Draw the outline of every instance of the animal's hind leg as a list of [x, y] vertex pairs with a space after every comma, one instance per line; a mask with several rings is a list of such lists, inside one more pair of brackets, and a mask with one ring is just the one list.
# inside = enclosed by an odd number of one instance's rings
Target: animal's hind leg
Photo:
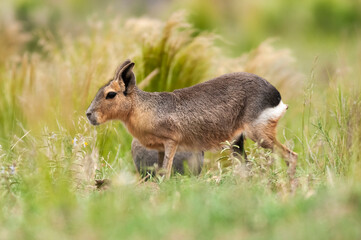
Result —
[[244, 147], [245, 134], [243, 132], [236, 140], [234, 143], [235, 146], [232, 147], [233, 151], [239, 154], [244, 157], [247, 163], [247, 157]]
[[275, 144], [280, 151], [284, 158], [287, 159], [286, 163], [288, 166], [288, 173], [292, 180], [294, 178], [296, 169], [297, 161], [298, 157], [297, 153], [294, 152], [289, 149], [284, 145], [280, 143], [276, 138], [275, 140]]
[[257, 142], [260, 146], [264, 148], [271, 149], [272, 151], [279, 150], [282, 155], [285, 159], [286, 163], [288, 166], [288, 173], [292, 181], [294, 178], [297, 161], [297, 154], [289, 149], [278, 141], [276, 138], [276, 131], [277, 121], [270, 121], [266, 124], [256, 125], [253, 129], [252, 133], [252, 137], [251, 139]]
[[298, 157], [297, 153], [294, 152], [289, 149], [284, 145], [280, 143], [276, 138], [274, 142], [274, 143], [277, 148], [281, 151], [281, 153], [286, 160], [286, 164], [288, 165], [288, 170], [287, 172], [289, 176], [290, 180], [291, 190], [294, 192], [297, 186], [297, 180], [295, 177], [297, 161]]

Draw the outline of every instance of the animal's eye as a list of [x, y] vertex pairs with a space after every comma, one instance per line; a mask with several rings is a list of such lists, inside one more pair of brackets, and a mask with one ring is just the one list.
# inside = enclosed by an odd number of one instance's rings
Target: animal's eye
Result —
[[111, 99], [115, 97], [117, 93], [115, 92], [110, 92], [106, 95], [106, 99]]

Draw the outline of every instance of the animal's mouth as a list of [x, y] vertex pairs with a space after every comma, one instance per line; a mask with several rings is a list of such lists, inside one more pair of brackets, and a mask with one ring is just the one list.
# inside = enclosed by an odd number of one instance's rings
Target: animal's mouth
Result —
[[93, 120], [89, 119], [89, 121], [91, 124], [95, 126], [99, 125], [99, 123], [95, 120]]

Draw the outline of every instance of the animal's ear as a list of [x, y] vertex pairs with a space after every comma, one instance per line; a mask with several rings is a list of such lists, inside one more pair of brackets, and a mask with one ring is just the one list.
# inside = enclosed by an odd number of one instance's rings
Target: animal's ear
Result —
[[135, 64], [133, 62], [129, 61], [122, 69], [120, 69], [116, 79], [119, 83], [121, 85], [125, 84], [123, 85], [125, 86], [124, 95], [126, 95], [132, 92], [136, 84], [136, 81], [135, 76], [133, 72], [133, 68]]
[[115, 80], [119, 79], [119, 76], [124, 67], [130, 63], [131, 63], [131, 60], [127, 59], [123, 62], [123, 63], [119, 65], [115, 72], [114, 78]]

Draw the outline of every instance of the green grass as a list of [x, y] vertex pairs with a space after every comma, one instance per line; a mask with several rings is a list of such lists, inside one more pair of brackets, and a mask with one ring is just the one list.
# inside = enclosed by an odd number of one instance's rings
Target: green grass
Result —
[[[267, 5], [253, 5], [256, 11], [237, 17], [232, 11], [226, 17], [225, 10], [240, 5], [207, 5], [201, 0], [189, 5], [190, 17], [178, 12], [164, 21], [150, 18], [114, 19], [109, 16], [90, 19], [86, 26], [81, 22], [70, 27], [53, 28], [38, 24], [35, 9], [46, 6], [39, 0], [35, 6], [24, 0], [13, 4], [22, 17], [5, 19], [0, 18], [0, 41], [2, 45], [0, 61], [0, 239], [248, 239], [360, 239], [361, 235], [361, 160], [360, 156], [361, 134], [360, 61], [356, 52], [360, 49], [358, 32], [345, 36], [343, 40], [333, 40], [334, 33], [327, 35], [328, 28], [319, 39], [311, 37], [324, 22], [322, 15], [316, 22], [310, 21], [316, 17], [310, 15], [300, 29], [312, 24], [304, 34], [285, 37], [298, 49], [289, 49], [285, 40], [275, 41], [266, 40], [265, 19], [271, 18], [270, 25], [281, 32], [295, 33], [286, 29], [299, 22], [305, 11], [314, 5], [307, 3], [290, 20], [289, 24], [280, 22], [279, 16], [287, 6], [280, 0], [264, 13], [262, 9]], [[139, 86], [148, 91], [169, 91], [198, 83], [227, 72], [238, 71], [250, 71], [263, 76], [277, 87], [290, 108], [280, 122], [277, 137], [300, 155], [296, 174], [298, 187], [292, 191], [287, 174], [287, 166], [281, 158], [247, 140], [246, 147], [250, 163], [247, 170], [241, 161], [230, 156], [228, 145], [223, 152], [207, 152], [204, 169], [199, 177], [174, 175], [168, 182], [155, 177], [145, 182], [136, 174], [130, 152], [130, 143], [132, 138], [120, 122], [110, 122], [98, 127], [91, 126], [85, 118], [84, 113], [98, 89], [112, 77], [117, 65], [128, 57], [136, 62], [135, 71]], [[345, 6], [339, 11], [331, 6], [328, 10], [343, 20], [338, 27], [359, 21], [356, 13], [348, 5], [335, 0], [332, 4]], [[231, 19], [236, 29], [249, 22], [253, 33], [241, 40], [228, 32]], [[94, 179], [112, 179], [112, 186], [99, 191], [95, 188]], [[67, 23], [60, 9], [50, 25]], [[243, 45], [220, 47], [219, 41], [222, 37]], [[214, 27], [224, 29], [221, 37], [202, 30]], [[31, 18], [31, 24], [22, 30], [22, 20]], [[70, 1], [71, 9], [81, 9], [82, 4]], [[315, 12], [323, 12], [322, 0]], [[71, 32], [79, 26], [83, 29], [75, 35]], [[239, 57], [229, 57], [229, 48]], [[252, 19], [263, 19], [258, 23], [250, 23]], [[292, 50], [304, 53], [295, 56]], [[213, 10], [224, 7], [220, 13]], [[264, 40], [261, 44], [252, 38]], [[195, 23], [198, 28], [193, 27], [189, 21]], [[301, 6], [290, 4], [293, 9]], [[194, 15], [200, 8], [202, 12]]]
[[177, 177], [161, 184], [151, 183], [136, 185], [117, 184], [104, 192], [90, 191], [70, 191], [66, 181], [55, 184], [45, 183], [48, 178], [43, 179], [42, 184], [28, 185], [24, 183], [21, 189], [22, 196], [7, 196], [1, 200], [2, 206], [7, 206], [3, 211], [5, 217], [1, 221], [1, 230], [2, 238], [51, 239], [76, 238], [115, 239], [124, 238], [129, 239], [146, 238], [150, 239], [167, 238], [208, 239], [237, 239], [241, 238], [258, 239], [286, 239], [290, 237], [298, 239], [358, 239], [360, 232], [361, 191], [359, 187], [341, 184], [330, 188], [326, 187], [316, 188], [306, 196], [301, 193], [291, 196], [281, 196], [267, 189], [257, 181], [240, 181], [231, 176], [226, 176], [218, 183], [207, 176], [196, 178]]

